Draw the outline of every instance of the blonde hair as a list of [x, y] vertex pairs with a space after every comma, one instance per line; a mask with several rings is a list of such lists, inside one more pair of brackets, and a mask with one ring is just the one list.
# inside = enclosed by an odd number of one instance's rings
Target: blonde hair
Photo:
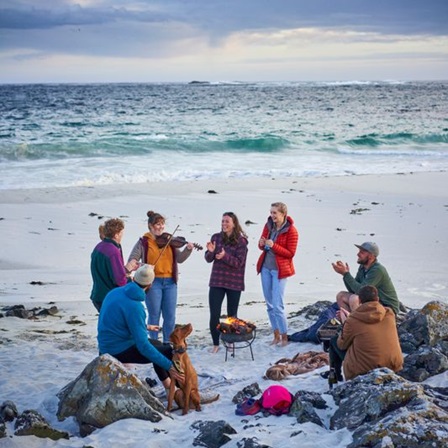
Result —
[[271, 204], [271, 207], [274, 207], [278, 209], [278, 211], [286, 216], [288, 213], [287, 205], [282, 202], [275, 202]]

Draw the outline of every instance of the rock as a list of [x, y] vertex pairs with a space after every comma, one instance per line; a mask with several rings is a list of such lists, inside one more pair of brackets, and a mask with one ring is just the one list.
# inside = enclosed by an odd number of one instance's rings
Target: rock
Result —
[[406, 353], [411, 353], [416, 350], [422, 345], [428, 345], [432, 346], [436, 345], [439, 341], [448, 340], [448, 305], [437, 301], [433, 301], [426, 304], [421, 310], [408, 313], [407, 319], [398, 326], [398, 332], [402, 349]]
[[443, 354], [439, 349], [435, 347], [421, 346], [416, 352], [412, 353], [405, 357], [403, 369], [398, 374], [411, 381], [421, 382], [432, 376], [442, 373], [448, 369], [448, 357]]
[[22, 305], [14, 305], [7, 307], [3, 308], [3, 311], [5, 311], [5, 316], [8, 317], [15, 317], [27, 319], [34, 314], [30, 311], [25, 309], [26, 308]]
[[331, 418], [331, 429], [340, 429], [344, 427], [350, 430], [355, 430], [353, 434], [353, 441], [348, 448], [375, 447], [390, 447], [423, 448], [448, 446], [448, 412], [437, 404], [446, 401], [445, 388], [432, 388], [428, 385], [410, 383], [386, 368], [380, 368], [342, 384], [330, 392], [339, 408]]
[[300, 310], [294, 313], [294, 317], [297, 316], [303, 316], [308, 319], [315, 320], [319, 317], [321, 313], [331, 306], [335, 302], [325, 301], [318, 301], [313, 304], [305, 306]]
[[28, 436], [33, 435], [40, 438], [49, 438], [56, 441], [62, 438], [69, 439], [69, 434], [64, 431], [60, 431], [52, 428], [42, 416], [34, 410], [27, 410], [17, 417], [14, 427], [16, 436]]
[[246, 398], [251, 398], [256, 396], [262, 393], [262, 391], [259, 386], [258, 383], [253, 383], [250, 385], [245, 387], [240, 391], [233, 397], [232, 402], [235, 404], [239, 404], [243, 402]]
[[270, 446], [263, 444], [259, 444], [258, 440], [255, 436], [251, 438], [244, 438], [240, 441], [237, 442], [237, 448], [271, 448]]
[[46, 309], [39, 308], [41, 307], [34, 308], [30, 310], [25, 309], [24, 305], [14, 305], [12, 306], [5, 307], [1, 310], [4, 311], [6, 317], [16, 317], [24, 319], [30, 319], [35, 317], [39, 317], [52, 315], [56, 315], [59, 311], [56, 306], [52, 306]]
[[[399, 409], [390, 413], [383, 419], [372, 424], [365, 424], [356, 429], [353, 434], [353, 441], [347, 448], [381, 447], [426, 448], [440, 448], [448, 446], [448, 427], [447, 412], [443, 413], [433, 405], [429, 405], [422, 408], [422, 404], [417, 401], [416, 403], [410, 403], [406, 409]], [[384, 444], [385, 440], [389, 441], [387, 445]]]
[[310, 402], [296, 398], [293, 402], [288, 415], [296, 417], [298, 423], [300, 424], [308, 422], [314, 423], [324, 428], [323, 422], [314, 410]]
[[18, 415], [18, 411], [16, 405], [12, 401], [8, 400], [5, 400], [0, 407], [0, 418], [2, 418], [5, 422], [9, 421], [13, 421]]
[[57, 416], [60, 421], [70, 416], [74, 416], [80, 427], [81, 435], [88, 435], [95, 429], [104, 427], [116, 421], [127, 418], [134, 418], [156, 422], [160, 421], [164, 415], [169, 416], [162, 403], [150, 392], [148, 387], [134, 374], [125, 369], [122, 364], [110, 355], [102, 355], [93, 360], [76, 379], [63, 388], [57, 395], [60, 400], [58, 407]]
[[39, 310], [36, 311], [35, 315], [38, 316], [46, 316], [50, 315], [53, 316], [57, 315], [59, 311], [57, 307], [58, 306], [51, 306], [50, 308], [46, 308]]
[[231, 439], [227, 434], [236, 434], [236, 430], [223, 420], [217, 421], [197, 421], [191, 425], [191, 429], [199, 430], [200, 434], [194, 439], [193, 444], [195, 446], [201, 446], [209, 448], [218, 448], [230, 441]]
[[0, 416], [0, 439], [6, 437], [7, 435], [6, 429], [6, 425], [2, 418]]
[[309, 402], [312, 406], [318, 409], [326, 409], [327, 407], [326, 401], [324, 400], [320, 394], [316, 392], [306, 391], [299, 390], [294, 396], [294, 400], [299, 399], [303, 401]]

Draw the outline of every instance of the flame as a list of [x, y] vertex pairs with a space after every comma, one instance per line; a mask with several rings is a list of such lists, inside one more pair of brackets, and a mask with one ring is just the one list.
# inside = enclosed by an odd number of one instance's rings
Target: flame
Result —
[[256, 327], [253, 323], [234, 317], [227, 317], [224, 321], [217, 325], [217, 329], [223, 333], [234, 333], [239, 334], [244, 333], [249, 333], [253, 331]]

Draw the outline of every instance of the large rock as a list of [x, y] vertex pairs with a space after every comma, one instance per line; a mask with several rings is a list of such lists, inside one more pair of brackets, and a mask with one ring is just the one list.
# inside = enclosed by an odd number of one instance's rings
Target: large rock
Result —
[[[444, 395], [445, 389], [439, 388], [432, 393], [427, 393], [431, 386], [408, 382], [388, 369], [381, 368], [342, 384], [330, 392], [339, 407], [331, 419], [330, 423], [332, 429], [339, 429], [345, 427], [351, 430], [355, 430], [353, 434], [353, 441], [349, 448], [388, 446], [392, 447], [423, 448], [448, 446], [448, 412], [437, 404], [445, 401], [448, 397]], [[388, 444], [380, 445], [386, 440]]]
[[426, 304], [421, 310], [412, 312], [408, 314], [407, 319], [398, 326], [398, 331], [402, 350], [406, 353], [411, 353], [418, 349], [421, 345], [427, 345], [432, 346], [436, 345], [439, 341], [448, 340], [448, 305], [437, 301], [433, 301]]
[[107, 355], [102, 355], [91, 362], [77, 378], [62, 389], [57, 395], [60, 399], [57, 414], [58, 420], [63, 420], [67, 417], [74, 416], [78, 422], [82, 436], [88, 435], [95, 429], [104, 427], [118, 420], [129, 418], [134, 418], [156, 422], [160, 421], [163, 415], [168, 415], [164, 406], [149, 390], [148, 386], [135, 375], [126, 370], [121, 363], [111, 356]]

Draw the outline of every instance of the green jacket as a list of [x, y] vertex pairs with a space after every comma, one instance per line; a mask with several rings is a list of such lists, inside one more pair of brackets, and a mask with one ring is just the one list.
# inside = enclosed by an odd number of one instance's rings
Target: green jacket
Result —
[[362, 287], [368, 285], [375, 286], [378, 290], [379, 298], [382, 305], [392, 308], [395, 314], [399, 314], [399, 302], [396, 291], [388, 273], [384, 266], [377, 262], [375, 262], [369, 269], [365, 269], [362, 265], [359, 268], [355, 278], [349, 272], [343, 275], [344, 284], [350, 293], [357, 294]]

